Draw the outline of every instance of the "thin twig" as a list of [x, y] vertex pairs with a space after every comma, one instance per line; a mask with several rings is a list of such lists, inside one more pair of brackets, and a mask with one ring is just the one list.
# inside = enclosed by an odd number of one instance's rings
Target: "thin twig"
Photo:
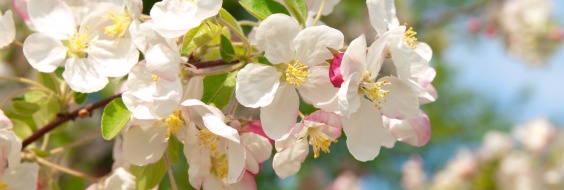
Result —
[[22, 146], [22, 150], [26, 148], [27, 146], [43, 136], [44, 135], [49, 132], [68, 121], [76, 118], [79, 116], [79, 112], [83, 109], [91, 112], [96, 109], [103, 107], [113, 100], [117, 98], [121, 97], [121, 93], [116, 95], [112, 96], [94, 103], [87, 105], [77, 109], [70, 113], [66, 114], [62, 113], [58, 114], [56, 118], [42, 128], [37, 131], [23, 141]]
[[42, 158], [38, 157], [36, 157], [37, 162], [43, 165], [54, 169], [68, 174], [89, 180], [93, 182], [97, 182], [97, 178], [90, 176], [84, 173], [73, 170], [56, 164], [48, 161]]
[[240, 62], [239, 60], [234, 60], [230, 62], [227, 62], [221, 59], [219, 60], [215, 60], [198, 62], [194, 62], [190, 63], [191, 62], [187, 63], [195, 66], [195, 67], [199, 69], [206, 68], [214, 67], [218, 66], [231, 65], [236, 64]]
[[312, 26], [316, 26], [317, 22], [320, 20], [321, 14], [323, 11], [325, 5], [325, 1], [327, 0], [322, 0], [316, 16], [313, 22], [312, 21]]
[[169, 160], [168, 156], [165, 153], [164, 157], [165, 155], [165, 163], [167, 168], [167, 172], [170, 180], [172, 190], [178, 190], [177, 184], [176, 184], [174, 176], [172, 172], [171, 166]]
[[102, 132], [98, 131], [94, 133], [93, 133], [70, 144], [60, 147], [52, 149], [49, 152], [51, 155], [60, 153], [71, 148], [82, 145], [82, 144], [90, 141], [95, 139], [99, 137], [101, 133]]

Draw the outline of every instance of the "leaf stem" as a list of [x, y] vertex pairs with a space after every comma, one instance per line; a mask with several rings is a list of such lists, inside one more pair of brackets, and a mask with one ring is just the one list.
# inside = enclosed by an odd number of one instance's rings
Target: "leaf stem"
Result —
[[322, 0], [319, 8], [315, 18], [313, 22], [312, 21], [312, 26], [316, 26], [317, 22], [320, 20], [321, 14], [324, 8], [325, 4], [325, 1], [327, 0]]
[[165, 159], [165, 163], [167, 168], [167, 172], [170, 180], [172, 190], [178, 190], [178, 188], [175, 180], [174, 175], [172, 172], [172, 171], [168, 156], [166, 154], [164, 155]]
[[93, 182], [97, 182], [97, 178], [91, 176], [84, 173], [73, 170], [69, 168], [64, 167], [48, 161], [45, 159], [38, 157], [36, 157], [36, 161], [41, 164], [43, 165], [54, 169], [68, 174], [71, 175], [89, 180]]

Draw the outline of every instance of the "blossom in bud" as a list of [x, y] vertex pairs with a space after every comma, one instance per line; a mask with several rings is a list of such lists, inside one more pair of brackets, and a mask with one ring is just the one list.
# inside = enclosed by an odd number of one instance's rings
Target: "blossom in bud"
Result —
[[344, 56], [344, 53], [339, 53], [335, 54], [329, 69], [329, 75], [331, 82], [332, 83], [334, 87], [340, 88], [342, 83], [344, 82], [344, 80], [340, 71], [340, 68], [343, 56]]

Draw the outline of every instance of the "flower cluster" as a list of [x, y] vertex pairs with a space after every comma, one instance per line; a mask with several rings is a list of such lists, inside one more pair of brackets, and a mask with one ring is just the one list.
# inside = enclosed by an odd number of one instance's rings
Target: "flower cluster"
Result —
[[[121, 97], [111, 106], [124, 105], [122, 113], [107, 107], [102, 120], [102, 133], [107, 140], [116, 137], [113, 172], [89, 188], [95, 189], [119, 186], [123, 189], [134, 188], [137, 180], [132, 168], [145, 167], [168, 161], [167, 152], [172, 143], [181, 142], [188, 165], [189, 182], [196, 189], [251, 189], [256, 187], [254, 179], [274, 148], [273, 167], [279, 177], [284, 178], [296, 174], [312, 148], [314, 158], [330, 153], [332, 144], [337, 143], [343, 130], [349, 152], [359, 161], [374, 160], [382, 146], [392, 148], [396, 140], [416, 146], [424, 146], [430, 138], [430, 121], [419, 105], [435, 101], [437, 95], [432, 83], [436, 72], [429, 64], [433, 52], [428, 45], [417, 40], [414, 28], [399, 24], [393, 0], [367, 0], [368, 12], [373, 29], [378, 35], [366, 37], [362, 35], [346, 45], [341, 31], [319, 22], [319, 18], [330, 14], [339, 0], [273, 1], [249, 5], [252, 1], [241, 1], [242, 6], [262, 21], [253, 24], [253, 35], [246, 35], [238, 21], [222, 8], [222, 0], [164, 0], [151, 7], [149, 15], [142, 15], [142, 0], [69, 1], [65, 0], [13, 0], [16, 11], [34, 32], [26, 38], [23, 44], [23, 53], [32, 67], [43, 73], [61, 72], [62, 87], [54, 93], [62, 96], [61, 102], [66, 103], [71, 95], [65, 88], [81, 93], [99, 92], [115, 83], [122, 86], [117, 90]], [[246, 119], [255, 115], [234, 116], [239, 104], [248, 108], [260, 108], [259, 120]], [[13, 25], [11, 12], [7, 12], [0, 19], [2, 29]], [[283, 10], [267, 13], [254, 9], [268, 3]], [[303, 114], [300, 110], [300, 104], [311, 104], [317, 111]], [[13, 41], [13, 28], [11, 35], [2, 35], [0, 47]], [[117, 130], [114, 135], [106, 134], [108, 128]], [[231, 109], [224, 109], [231, 101]], [[117, 115], [127, 118], [111, 118]]]
[[403, 188], [412, 190], [423, 189], [521, 189], [556, 189], [563, 185], [564, 174], [562, 158], [562, 149], [563, 143], [560, 137], [563, 133], [547, 120], [538, 118], [520, 126], [515, 127], [511, 133], [496, 131], [489, 131], [484, 135], [481, 147], [474, 149], [460, 149], [455, 157], [448, 162], [443, 170], [436, 172], [431, 181], [426, 181], [421, 158], [415, 156], [404, 164]]

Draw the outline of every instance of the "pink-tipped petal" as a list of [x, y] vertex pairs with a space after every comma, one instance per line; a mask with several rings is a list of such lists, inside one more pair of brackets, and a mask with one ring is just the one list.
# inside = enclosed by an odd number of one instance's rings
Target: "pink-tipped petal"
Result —
[[425, 113], [421, 111], [421, 114], [417, 117], [405, 120], [400, 120], [392, 119], [390, 122], [390, 129], [395, 138], [399, 141], [415, 146], [420, 147], [428, 143], [431, 135], [431, 131], [430, 122], [428, 117]]
[[344, 81], [343, 77], [340, 71], [340, 69], [341, 63], [343, 59], [344, 53], [340, 53], [334, 56], [332, 64], [330, 65], [329, 74], [330, 80], [334, 87], [341, 87], [341, 85]]

